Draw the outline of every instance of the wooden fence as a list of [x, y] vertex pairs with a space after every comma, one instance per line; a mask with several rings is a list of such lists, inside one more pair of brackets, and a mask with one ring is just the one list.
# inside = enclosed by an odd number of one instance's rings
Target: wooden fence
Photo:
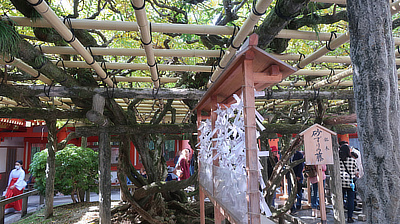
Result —
[[28, 202], [28, 197], [34, 195], [39, 194], [39, 191], [37, 190], [31, 190], [33, 191], [28, 191], [20, 195], [5, 199], [3, 198], [5, 197], [0, 197], [0, 224], [4, 224], [4, 220], [5, 216], [4, 211], [5, 213], [5, 205], [19, 200], [22, 199], [22, 206], [21, 217], [25, 216], [27, 214]]
[[[39, 190], [30, 190], [32, 191], [27, 191], [20, 195], [6, 199], [5, 200], [3, 196], [0, 196], [0, 224], [5, 224], [4, 220], [5, 216], [4, 211], [5, 213], [5, 205], [19, 200], [22, 199], [22, 206], [21, 217], [25, 216], [27, 213], [28, 201], [28, 197], [30, 196], [39, 194]], [[131, 192], [133, 192], [136, 187], [136, 186], [135, 186], [131, 184], [127, 185]], [[90, 192], [86, 192], [86, 201], [90, 203]], [[120, 189], [120, 185], [112, 185], [111, 187], [114, 189]], [[43, 205], [43, 199], [42, 196], [39, 203]]]

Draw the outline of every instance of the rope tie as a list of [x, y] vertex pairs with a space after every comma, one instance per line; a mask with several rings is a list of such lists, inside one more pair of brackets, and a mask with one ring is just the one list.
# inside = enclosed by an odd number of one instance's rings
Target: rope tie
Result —
[[304, 53], [298, 52], [300, 55], [298, 61], [297, 67], [300, 69], [301, 69], [305, 68], [300, 66], [300, 62], [303, 61], [301, 60], [306, 58], [307, 57], [303, 54]]
[[15, 60], [14, 56], [11, 56], [10, 60], [8, 61], [4, 60], [5, 63], [10, 63], [14, 61]]
[[91, 55], [93, 60], [91, 61], [93, 62], [87, 63], [89, 62], [85, 62], [89, 65], [93, 65], [95, 62], [94, 56], [92, 50], [91, 49], [92, 45], [88, 45], [90, 46], [86, 46], [85, 48], [88, 52], [89, 50], [89, 52]]
[[130, 1], [132, 6], [135, 10], [140, 10], [144, 8], [145, 8], [145, 1], [144, 1], [142, 6], [138, 7], [135, 6], [132, 2], [133, 1]]
[[160, 88], [154, 88], [153, 87], [152, 92], [153, 99], [156, 99], [157, 96]]
[[63, 23], [68, 27], [69, 27], [70, 30], [72, 34], [72, 38], [69, 40], [67, 40], [63, 39], [68, 43], [70, 43], [76, 40], [74, 32], [74, 28], [73, 30], [72, 25], [71, 18], [67, 16], [65, 18], [64, 16]]
[[330, 45], [333, 40], [332, 38], [334, 35], [336, 40], [337, 36], [336, 31], [332, 31], [331, 34], [329, 41], [326, 42], [326, 47], [329, 51], [333, 51], [336, 49], [332, 49], [330, 46]]
[[107, 77], [103, 78], [100, 76], [101, 81], [104, 82], [104, 79], [105, 81], [108, 77], [109, 79], [109, 74], [108, 74], [106, 66], [106, 62], [104, 61], [102, 61], [100, 66], [105, 70], [106, 76]]
[[233, 45], [233, 41], [236, 35], [236, 30], [238, 33], [240, 29], [241, 28], [236, 25], [237, 24], [231, 23], [235, 26], [234, 27], [233, 33], [230, 39], [230, 46], [235, 49], [238, 50], [239, 50], [239, 49], [241, 45], [240, 45], [237, 47]]
[[[218, 67], [221, 69], [223, 69], [226, 67], [221, 67], [220, 63], [222, 59], [223, 54], [225, 54], [225, 52], [221, 47], [220, 49], [220, 53], [219, 57], [218, 57], [216, 62]], [[215, 69], [215, 64], [214, 67]], [[231, 46], [233, 46], [232, 44]]]
[[54, 83], [53, 79], [51, 83], [49, 86], [48, 91], [45, 84], [44, 87], [44, 94], [49, 98], [50, 98], [50, 94], [51, 88], [54, 84]]
[[40, 77], [41, 73], [40, 74], [39, 70], [37, 76], [33, 76], [34, 79], [38, 79]]
[[142, 38], [141, 39], [141, 43], [146, 46], [151, 44], [152, 42], [152, 28], [151, 21], [149, 27], [150, 25], [150, 41], [147, 43], [144, 42]]
[[315, 87], [315, 82], [312, 86], [312, 88], [314, 91], [314, 100], [315, 100], [319, 97], [320, 89], [318, 88], [317, 90]]
[[256, 8], [256, 6], [257, 0], [254, 0], [253, 3], [252, 11], [254, 15], [258, 16], [262, 16], [263, 15], [266, 13], [266, 9], [263, 13], [258, 12]]
[[329, 80], [331, 79], [334, 74], [335, 76], [335, 72], [333, 68], [330, 68], [330, 70], [331, 70], [329, 75], [327, 76], [326, 80], [327, 84], [331, 84], [332, 82]]
[[36, 3], [30, 3], [30, 5], [34, 7], [40, 5], [43, 1], [44, 0], [40, 0]]

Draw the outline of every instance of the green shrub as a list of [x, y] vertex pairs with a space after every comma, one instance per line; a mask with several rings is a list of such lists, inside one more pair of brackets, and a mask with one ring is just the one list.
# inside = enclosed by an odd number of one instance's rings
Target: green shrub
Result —
[[[55, 192], [60, 192], [66, 195], [76, 192], [84, 192], [88, 190], [98, 192], [98, 187], [97, 183], [98, 177], [98, 153], [89, 148], [78, 147], [70, 144], [62, 150], [56, 152], [55, 157], [56, 162], [55, 187]], [[35, 154], [29, 170], [35, 178], [35, 188], [39, 190], [42, 194], [45, 192], [46, 178], [46, 164], [48, 152], [46, 148], [45, 150]]]

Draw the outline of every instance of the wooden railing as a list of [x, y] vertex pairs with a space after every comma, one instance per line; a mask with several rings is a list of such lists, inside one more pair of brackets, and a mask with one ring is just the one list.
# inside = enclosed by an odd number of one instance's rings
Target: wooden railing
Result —
[[[0, 196], [0, 224], [4, 224], [4, 220], [5, 216], [4, 211], [5, 213], [5, 205], [19, 200], [22, 199], [22, 206], [21, 217], [25, 216], [27, 213], [28, 201], [28, 197], [34, 195], [39, 194], [38, 190], [31, 190], [33, 191], [28, 191], [20, 195], [13, 197], [5, 199], [4, 198], [3, 196]], [[135, 190], [136, 186], [132, 184], [127, 185], [127, 186], [131, 192]], [[120, 185], [112, 185], [111, 188], [116, 189], [120, 189]], [[89, 202], [90, 200], [90, 192], [88, 192], [87, 195], [86, 201]], [[39, 203], [43, 203], [41, 199]]]
[[5, 216], [4, 211], [5, 213], [5, 205], [19, 200], [22, 199], [22, 206], [21, 217], [25, 216], [27, 214], [28, 202], [28, 197], [34, 195], [39, 194], [39, 191], [37, 190], [31, 190], [33, 191], [28, 191], [20, 195], [5, 199], [3, 198], [5, 197], [0, 197], [0, 224], [4, 224], [4, 220]]

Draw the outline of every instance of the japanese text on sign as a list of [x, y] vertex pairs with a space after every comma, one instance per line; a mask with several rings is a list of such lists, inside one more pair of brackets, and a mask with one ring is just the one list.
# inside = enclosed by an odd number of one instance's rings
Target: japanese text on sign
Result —
[[332, 144], [331, 137], [331, 133], [330, 133], [320, 126], [312, 126], [304, 132], [305, 156], [307, 165], [333, 164]]

